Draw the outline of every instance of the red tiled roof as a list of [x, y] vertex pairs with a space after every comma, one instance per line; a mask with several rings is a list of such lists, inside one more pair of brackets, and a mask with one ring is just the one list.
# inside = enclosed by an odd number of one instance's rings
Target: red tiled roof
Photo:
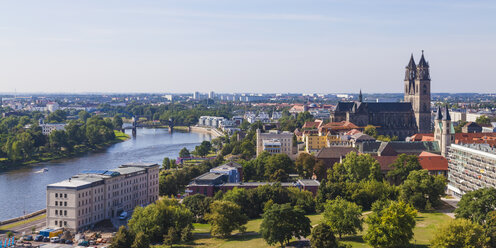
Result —
[[345, 129], [350, 129], [348, 130], [354, 129], [358, 129], [359, 127], [354, 124], [350, 122], [344, 121], [340, 122], [330, 122], [321, 127], [323, 128], [332, 129], [332, 130]]
[[422, 134], [418, 133], [419, 134], [415, 134], [409, 138], [412, 139], [409, 141], [434, 141], [434, 135], [431, 133], [426, 134]]
[[388, 171], [393, 169], [390, 165], [396, 161], [397, 157], [398, 156], [371, 156], [374, 158], [379, 162], [381, 169], [381, 171]]
[[362, 132], [356, 129], [353, 129], [345, 133], [345, 135], [350, 135], [350, 136], [355, 134], [362, 133]]
[[319, 127], [322, 123], [322, 121], [308, 121], [306, 122], [305, 122], [302, 128], [303, 129], [315, 129], [319, 128]]
[[419, 156], [419, 162], [423, 169], [426, 169], [430, 171], [447, 171], [448, 169], [448, 162], [446, 158], [440, 155], [435, 154], [423, 151]]

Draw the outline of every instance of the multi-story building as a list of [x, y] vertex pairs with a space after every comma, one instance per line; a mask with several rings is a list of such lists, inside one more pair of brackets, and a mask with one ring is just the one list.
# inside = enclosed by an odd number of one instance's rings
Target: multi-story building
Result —
[[207, 116], [201, 116], [199, 119], [199, 126], [203, 126], [215, 128], [220, 128], [222, 123], [227, 120], [223, 117]]
[[295, 156], [293, 149], [293, 133], [285, 131], [286, 132], [282, 132], [275, 130], [271, 130], [267, 133], [263, 133], [257, 128], [257, 156], [263, 152], [268, 151], [273, 154], [279, 153], [286, 154], [293, 159]]
[[39, 125], [42, 131], [42, 134], [45, 135], [50, 135], [53, 131], [57, 130], [60, 131], [65, 130], [66, 123], [44, 123], [44, 122], [41, 118], [39, 121]]
[[496, 187], [496, 149], [486, 144], [464, 144], [466, 145], [451, 144], [448, 153], [448, 191], [457, 196], [461, 196], [470, 191], [486, 187]]
[[47, 227], [52, 228], [59, 227], [63, 227], [73, 231], [81, 231], [102, 220], [114, 218], [124, 211], [131, 211], [137, 206], [145, 206], [157, 200], [159, 192], [159, 164], [128, 164], [122, 165], [118, 168], [110, 170], [92, 170], [84, 171], [66, 180], [47, 185]]

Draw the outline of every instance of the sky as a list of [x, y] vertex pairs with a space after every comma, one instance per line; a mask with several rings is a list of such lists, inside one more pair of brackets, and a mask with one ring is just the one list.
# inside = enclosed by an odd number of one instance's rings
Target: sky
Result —
[[0, 92], [63, 93], [112, 92], [186, 93], [194, 91], [228, 93], [256, 92], [265, 93], [323, 93], [356, 92], [384, 93], [402, 92], [405, 67], [412, 53], [418, 63], [422, 49], [431, 67], [432, 92], [495, 92], [496, 24], [496, 1], [421, 0], [411, 1], [389, 0], [240, 0], [87, 0], [83, 1], [53, 0], [0, 0]]

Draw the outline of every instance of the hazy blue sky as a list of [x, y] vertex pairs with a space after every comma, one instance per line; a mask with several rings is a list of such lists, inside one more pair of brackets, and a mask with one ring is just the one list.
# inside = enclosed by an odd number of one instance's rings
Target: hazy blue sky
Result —
[[417, 0], [413, 1], [375, 0], [183, 0], [158, 1], [88, 0], [82, 1], [20, 0], [2, 1], [0, 3], [0, 92], [79, 92], [190, 92], [194, 91], [239, 92], [357, 92], [360, 88], [365, 92], [402, 92], [404, 69], [412, 52], [418, 62], [422, 48], [431, 66], [432, 92], [495, 92], [496, 42], [496, 1]]

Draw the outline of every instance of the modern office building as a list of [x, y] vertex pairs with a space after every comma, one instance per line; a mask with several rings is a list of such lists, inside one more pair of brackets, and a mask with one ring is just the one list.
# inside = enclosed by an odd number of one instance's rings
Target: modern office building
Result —
[[81, 231], [103, 220], [114, 218], [124, 211], [131, 211], [137, 206], [145, 206], [157, 200], [159, 193], [159, 164], [128, 164], [122, 165], [118, 168], [110, 170], [90, 170], [84, 171], [66, 180], [47, 185], [47, 228], [63, 227], [73, 231]]
[[457, 196], [461, 196], [470, 191], [476, 190], [480, 188], [489, 187], [496, 187], [496, 149], [486, 144], [467, 144], [463, 145], [455, 144], [451, 144], [448, 153], [448, 191]]

